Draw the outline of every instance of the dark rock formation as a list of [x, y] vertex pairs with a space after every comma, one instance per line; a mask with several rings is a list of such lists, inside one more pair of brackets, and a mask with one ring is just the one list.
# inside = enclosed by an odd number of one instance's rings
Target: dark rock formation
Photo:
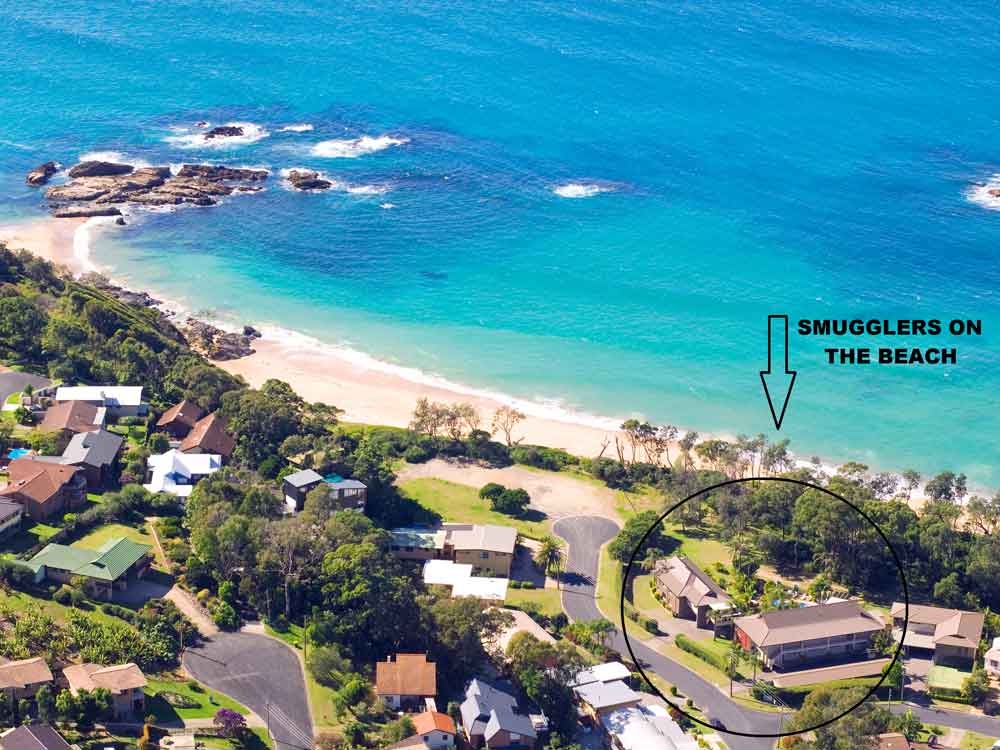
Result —
[[58, 169], [58, 164], [53, 161], [49, 161], [31, 170], [26, 177], [26, 183], [31, 186], [39, 186], [47, 183], [49, 179]]
[[251, 336], [233, 332], [226, 332], [215, 326], [189, 317], [186, 321], [186, 328], [184, 332], [190, 346], [196, 351], [213, 360], [230, 360], [248, 356], [256, 351], [251, 347]]
[[121, 211], [116, 207], [112, 206], [80, 203], [54, 209], [53, 216], [57, 218], [81, 218], [101, 216], [121, 216]]
[[245, 325], [243, 328], [243, 335], [252, 338], [260, 338], [262, 335], [260, 331], [249, 325]]
[[132, 172], [134, 168], [130, 165], [99, 161], [86, 161], [78, 164], [69, 170], [69, 178], [86, 177], [93, 177], [123, 175]]
[[[46, 195], [57, 217], [108, 215], [117, 215], [121, 212], [108, 204], [127, 204], [145, 206], [167, 206], [185, 204], [200, 206], [214, 206], [220, 197], [244, 190], [260, 190], [260, 186], [247, 186], [244, 182], [260, 182], [270, 175], [266, 170], [241, 169], [210, 165], [184, 165], [177, 176], [172, 175], [169, 167], [157, 166], [134, 169], [127, 165], [117, 165], [104, 162], [84, 162], [70, 170], [71, 180], [65, 184], [48, 188]], [[110, 174], [121, 168], [129, 171]]]
[[988, 190], [988, 194], [993, 197], [1000, 197], [1000, 188], [993, 188], [995, 189], [990, 189]]
[[288, 180], [297, 190], [323, 190], [328, 189], [332, 186], [332, 182], [319, 177], [319, 173], [315, 171], [295, 170], [291, 170], [288, 175]]
[[224, 137], [236, 137], [244, 135], [244, 132], [242, 128], [237, 126], [218, 126], [205, 133], [205, 138], [210, 139]]
[[270, 173], [266, 170], [258, 170], [203, 164], [183, 164], [177, 176], [182, 178], [193, 177], [216, 181], [221, 180], [259, 181], [266, 180]]

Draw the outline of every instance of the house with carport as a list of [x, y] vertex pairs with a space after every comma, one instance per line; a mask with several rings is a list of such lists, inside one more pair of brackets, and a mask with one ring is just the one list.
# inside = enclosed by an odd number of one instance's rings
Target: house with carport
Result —
[[931, 658], [935, 664], [969, 669], [973, 666], [983, 629], [985, 618], [984, 613], [944, 608], [927, 605], [909, 604], [909, 616], [907, 621], [905, 602], [894, 602], [890, 611], [893, 625], [893, 635], [898, 643], [902, 635], [904, 620], [906, 624], [906, 632], [903, 645], [908, 655], [923, 655]]

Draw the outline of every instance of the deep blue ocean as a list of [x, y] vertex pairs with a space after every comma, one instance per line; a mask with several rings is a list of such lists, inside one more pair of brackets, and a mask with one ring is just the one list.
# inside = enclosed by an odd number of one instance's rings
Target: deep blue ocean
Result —
[[[45, 215], [40, 193], [23, 185], [25, 171], [48, 158], [71, 164], [83, 154], [103, 151], [156, 164], [201, 161], [267, 166], [275, 172], [265, 193], [231, 198], [219, 207], [150, 215], [95, 237], [94, 258], [129, 280], [222, 318], [277, 325], [472, 386], [608, 417], [639, 415], [709, 432], [775, 434], [757, 376], [766, 359], [766, 317], [982, 318], [984, 336], [958, 341], [959, 364], [945, 367], [829, 367], [822, 360], [823, 339], [792, 340], [792, 364], [800, 374], [782, 433], [801, 454], [865, 461], [880, 468], [965, 471], [974, 483], [1000, 486], [1000, 209], [974, 190], [1000, 172], [1000, 25], [995, 2], [800, 0], [757, 2], [337, 2], [61, 2], [0, 4], [0, 220]], [[339, 184], [323, 194], [283, 190], [279, 171], [296, 165], [320, 169]], [[253, 123], [257, 141], [207, 148], [194, 124]]]

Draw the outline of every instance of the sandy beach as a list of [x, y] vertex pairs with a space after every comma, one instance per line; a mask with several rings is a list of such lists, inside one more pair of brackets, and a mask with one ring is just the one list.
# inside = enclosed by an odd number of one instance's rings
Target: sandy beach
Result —
[[[502, 405], [499, 401], [471, 396], [416, 382], [352, 362], [332, 349], [314, 349], [289, 341], [278, 333], [265, 330], [264, 337], [255, 343], [256, 354], [248, 358], [216, 363], [225, 370], [242, 376], [253, 386], [258, 386], [269, 378], [279, 378], [289, 383], [306, 399], [335, 405], [345, 411], [344, 420], [396, 426], [407, 426], [417, 400], [422, 397], [441, 402], [470, 402], [479, 410], [484, 428], [488, 429], [492, 414]], [[88, 220], [44, 218], [0, 227], [0, 239], [13, 248], [24, 248], [78, 275], [94, 268], [87, 257], [86, 238], [76, 232]], [[582, 424], [529, 415], [515, 430], [514, 437], [524, 442], [562, 448], [577, 455], [592, 457], [600, 453], [604, 441], [610, 437], [609, 431]], [[607, 448], [607, 456], [615, 453], [613, 444]]]

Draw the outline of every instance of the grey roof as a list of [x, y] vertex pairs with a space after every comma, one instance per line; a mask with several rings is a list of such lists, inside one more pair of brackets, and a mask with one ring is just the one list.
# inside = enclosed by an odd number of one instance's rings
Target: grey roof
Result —
[[285, 481], [298, 488], [321, 482], [323, 481], [323, 477], [318, 473], [311, 469], [307, 469], [285, 476]]
[[0, 498], [0, 522], [4, 522], [11, 518], [23, 513], [23, 506], [17, 503], [11, 502]]
[[523, 714], [517, 712], [517, 701], [513, 696], [477, 679], [473, 679], [466, 688], [466, 697], [460, 707], [462, 721], [470, 736], [481, 735], [488, 741], [499, 731], [505, 730], [533, 738], [536, 734], [530, 718]]
[[367, 489], [365, 484], [355, 479], [341, 479], [336, 481], [326, 480], [325, 480], [331, 489]]
[[641, 695], [630, 688], [620, 680], [609, 682], [593, 682], [573, 688], [578, 697], [596, 710], [632, 703], [638, 703], [641, 699]]
[[21, 726], [0, 737], [0, 746], [5, 750], [68, 750], [69, 745], [58, 732], [49, 725], [40, 724], [34, 725]]
[[96, 467], [110, 465], [115, 460], [125, 438], [102, 429], [94, 432], [77, 433], [70, 441], [63, 453], [63, 457], [66, 463], [73, 465], [85, 464]]

